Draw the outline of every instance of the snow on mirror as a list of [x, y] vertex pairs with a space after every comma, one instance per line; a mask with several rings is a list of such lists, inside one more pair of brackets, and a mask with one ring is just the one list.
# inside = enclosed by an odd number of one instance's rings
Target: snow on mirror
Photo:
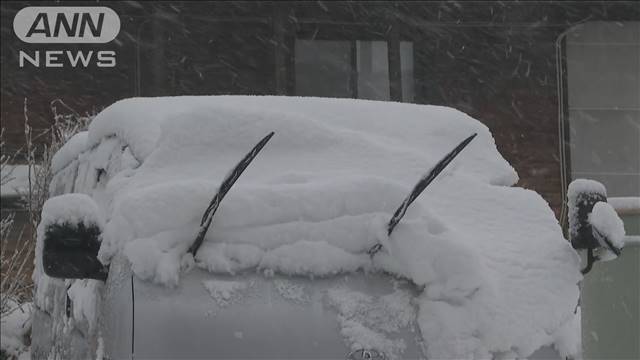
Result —
[[620, 256], [624, 244], [625, 232], [623, 222], [611, 205], [607, 204], [607, 194], [604, 185], [594, 180], [576, 179], [569, 185], [568, 192], [569, 222], [570, 239], [573, 247], [578, 250], [587, 249], [587, 264], [581, 273], [586, 274], [591, 270], [594, 263], [599, 260], [605, 261], [614, 259]]
[[44, 272], [49, 276], [57, 278], [76, 279], [92, 279], [103, 280], [107, 278], [108, 268], [98, 261], [97, 256], [100, 245], [100, 236], [102, 225], [97, 206], [89, 196], [82, 194], [67, 194], [51, 198], [43, 206], [42, 217], [38, 230], [38, 247], [41, 251]]
[[[412, 318], [427, 358], [489, 358], [493, 355], [527, 357], [542, 346], [556, 343], [561, 355], [571, 355], [579, 336], [575, 329], [581, 265], [579, 257], [566, 239], [547, 202], [537, 193], [514, 186], [519, 179], [515, 171], [499, 153], [488, 127], [461, 112], [447, 107], [345, 99], [244, 96], [208, 96], [199, 97], [141, 98], [122, 100], [102, 111], [92, 122], [82, 144], [60, 149], [54, 183], [74, 181], [67, 168], [84, 161], [87, 167], [106, 169], [100, 181], [77, 187], [104, 216], [97, 260], [106, 265], [123, 258], [130, 266], [137, 283], [164, 288], [157, 293], [178, 294], [186, 283], [197, 283], [205, 297], [210, 298], [212, 281], [221, 277], [236, 278], [251, 277], [255, 289], [263, 289], [265, 284], [290, 279], [309, 291], [304, 304], [314, 304], [335, 288], [337, 279], [351, 277], [374, 283], [382, 277], [409, 281], [414, 288], [407, 303], [416, 307]], [[240, 156], [271, 131], [278, 133], [223, 199], [194, 258], [195, 271], [181, 272], [182, 258], [192, 244], [207, 205]], [[358, 344], [368, 344], [364, 334], [378, 334], [383, 343], [396, 344], [384, 336], [384, 326], [375, 323], [376, 310], [356, 324], [346, 313], [338, 315], [342, 339], [350, 351], [361, 350]], [[466, 148], [430, 182], [428, 191], [415, 198], [390, 234], [389, 219], [428, 169], [432, 169], [464, 138]], [[398, 359], [405, 355], [399, 341], [386, 356]], [[125, 147], [136, 166], [125, 166], [119, 151]], [[378, 243], [385, 247], [373, 257], [367, 252]], [[219, 314], [217, 322], [238, 305], [233, 304]], [[248, 328], [243, 329], [243, 339], [252, 338]], [[199, 299], [181, 299], [191, 304]]]

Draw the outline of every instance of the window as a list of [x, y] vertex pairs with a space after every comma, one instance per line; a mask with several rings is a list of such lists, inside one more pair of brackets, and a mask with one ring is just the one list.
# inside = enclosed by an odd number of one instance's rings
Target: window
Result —
[[640, 22], [590, 22], [574, 28], [566, 37], [567, 76], [568, 96], [567, 100], [570, 130], [570, 168], [573, 178], [590, 178], [600, 181], [606, 186], [609, 196], [640, 196], [640, 103]]
[[[295, 95], [307, 96], [344, 97], [377, 100], [391, 100], [391, 82], [389, 64], [389, 49], [386, 41], [377, 41], [315, 40], [304, 40], [298, 39], [295, 43]], [[399, 80], [402, 91], [401, 100], [405, 102], [412, 102], [414, 98], [413, 57], [413, 43], [402, 41], [400, 45]]]
[[295, 43], [296, 95], [307, 96], [340, 97], [352, 97], [354, 93], [351, 84], [355, 76], [351, 72], [351, 47], [348, 41], [313, 41], [301, 40]]
[[358, 84], [357, 98], [376, 100], [390, 100], [388, 51], [386, 41], [356, 41], [357, 57], [357, 68]]
[[[629, 203], [631, 197], [640, 198], [640, 22], [590, 22], [573, 28], [566, 36], [567, 98], [569, 124], [570, 154], [570, 169], [572, 178], [586, 178], [598, 180], [605, 185], [610, 202], [614, 205], [622, 200], [612, 198], [625, 197], [624, 202]], [[625, 205], [619, 211], [628, 235], [640, 235], [640, 217], [636, 208]]]

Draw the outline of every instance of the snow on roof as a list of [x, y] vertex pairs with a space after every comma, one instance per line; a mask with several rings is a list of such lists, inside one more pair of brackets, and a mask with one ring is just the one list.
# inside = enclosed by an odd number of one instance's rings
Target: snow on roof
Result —
[[[276, 131], [276, 138], [269, 146], [271, 151], [283, 150], [287, 152], [300, 150], [312, 154], [316, 149], [331, 150], [336, 157], [343, 151], [347, 156], [340, 161], [330, 160], [340, 165], [349, 165], [354, 161], [362, 162], [389, 153], [394, 156], [402, 154], [413, 160], [433, 159], [445, 153], [458, 142], [474, 132], [479, 132], [478, 138], [471, 144], [464, 171], [487, 179], [496, 184], [510, 185], [518, 181], [515, 172], [497, 152], [491, 135], [486, 127], [463, 113], [446, 107], [345, 99], [301, 98], [266, 96], [213, 96], [205, 97], [134, 98], [120, 101], [102, 111], [90, 124], [87, 147], [92, 147], [106, 137], [116, 135], [130, 145], [136, 158], [143, 161], [163, 147], [198, 146], [212, 151], [222, 151], [223, 156], [245, 152], [259, 139], [271, 131]], [[219, 155], [205, 152], [199, 155], [213, 156], [212, 161]], [[394, 160], [402, 165], [409, 161]], [[413, 164], [418, 167], [423, 171], [422, 164]]]
[[[90, 149], [108, 137], [117, 137], [143, 165], [115, 175], [105, 186], [93, 193], [107, 217], [99, 256], [105, 263], [120, 253], [129, 259], [136, 276], [172, 286], [180, 280], [180, 260], [195, 237], [202, 214], [224, 176], [258, 140], [273, 130], [276, 134], [223, 200], [196, 260], [199, 266], [210, 271], [232, 273], [253, 268], [297, 275], [323, 276], [360, 269], [385, 270], [408, 278], [425, 289], [416, 301], [419, 306], [418, 320], [430, 358], [485, 358], [492, 354], [526, 357], [541, 346], [552, 343], [559, 330], [573, 318], [578, 297], [579, 259], [566, 240], [548, 204], [536, 192], [512, 187], [518, 179], [514, 170], [499, 154], [488, 128], [459, 111], [444, 107], [344, 99], [236, 96], [141, 98], [122, 100], [101, 112], [90, 125], [85, 149]], [[419, 178], [459, 142], [476, 131], [478, 135], [412, 206], [389, 239], [386, 235], [385, 223]], [[385, 250], [370, 260], [365, 250], [382, 241]]]

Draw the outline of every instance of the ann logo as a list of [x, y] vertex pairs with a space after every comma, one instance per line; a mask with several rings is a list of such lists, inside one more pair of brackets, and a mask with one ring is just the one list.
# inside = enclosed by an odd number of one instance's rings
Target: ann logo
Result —
[[114, 11], [106, 7], [26, 7], [19, 11], [14, 19], [14, 31], [21, 40], [28, 43], [106, 43], [112, 41], [118, 35], [120, 28], [120, 19]]
[[[24, 42], [31, 43], [107, 43], [115, 39], [120, 29], [120, 19], [114, 11], [106, 7], [27, 7], [22, 9], [16, 14], [13, 24], [14, 31], [17, 37]], [[18, 66], [22, 68], [29, 66], [37, 68], [89, 67], [94, 66], [101, 68], [112, 68], [116, 66], [116, 53], [112, 50], [86, 50], [74, 48], [70, 49], [58, 49], [50, 49], [20, 50], [18, 54]]]
[[81, 13], [74, 13], [70, 21], [65, 13], [60, 12], [55, 14], [55, 20], [54, 27], [50, 26], [49, 18], [47, 13], [38, 13], [33, 23], [25, 36], [30, 38], [35, 34], [42, 34], [48, 38], [60, 36], [61, 30], [65, 32], [65, 36], [70, 37], [84, 37], [87, 29], [90, 30], [93, 37], [97, 37], [101, 36], [105, 13], [99, 13], [97, 21], [92, 18], [90, 13], [85, 12]]

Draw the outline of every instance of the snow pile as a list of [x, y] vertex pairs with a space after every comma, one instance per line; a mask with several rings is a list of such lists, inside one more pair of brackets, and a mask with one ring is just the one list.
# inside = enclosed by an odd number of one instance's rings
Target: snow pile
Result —
[[[327, 149], [336, 157], [344, 150], [350, 155], [337, 163], [343, 164], [348, 161], [368, 161], [382, 155], [385, 159], [393, 159], [399, 153], [405, 153], [405, 160], [400, 164], [413, 160], [415, 166], [425, 169], [414, 160], [432, 159], [447, 152], [454, 146], [452, 139], [460, 141], [474, 132], [479, 132], [479, 136], [469, 148], [465, 169], [461, 171], [483, 178], [495, 184], [510, 185], [518, 181], [515, 172], [497, 152], [492, 137], [485, 126], [464, 114], [446, 107], [341, 99], [236, 96], [215, 96], [207, 97], [139, 98], [122, 100], [102, 111], [92, 122], [89, 128], [87, 148], [97, 145], [103, 139], [114, 135], [126, 142], [138, 160], [145, 160], [154, 153], [153, 159], [165, 163], [177, 160], [177, 156], [185, 153], [178, 146], [196, 147], [220, 153], [202, 152], [193, 155], [215, 160], [230, 154], [234, 149], [246, 152], [259, 139], [271, 131], [275, 131], [279, 140], [268, 147], [284, 150], [295, 159], [295, 150], [309, 151], [320, 150], [319, 163], [308, 163], [304, 168], [317, 170], [322, 163], [327, 163]], [[388, 164], [385, 168], [408, 170]], [[356, 159], [355, 154], [363, 156]], [[373, 151], [367, 156], [367, 150]]]
[[198, 265], [213, 273], [227, 273], [232, 275], [238, 272], [248, 269], [256, 267], [259, 263], [263, 254], [262, 250], [256, 246], [245, 244], [213, 243], [215, 244], [204, 244], [202, 248], [198, 252], [197, 256], [200, 261]]
[[77, 157], [78, 155], [87, 150], [87, 143], [88, 133], [87, 131], [83, 131], [72, 136], [54, 155], [51, 160], [51, 170], [54, 174], [61, 170]]
[[[417, 319], [430, 358], [486, 358], [493, 354], [524, 358], [543, 345], [550, 344], [571, 319], [578, 299], [579, 259], [566, 240], [548, 204], [535, 192], [509, 187], [518, 181], [515, 171], [499, 154], [487, 127], [462, 113], [445, 107], [340, 99], [225, 96], [137, 99], [121, 101], [104, 110], [90, 125], [84, 152], [77, 157], [89, 162], [88, 169], [105, 169], [99, 182], [97, 172], [87, 171], [90, 186], [78, 187], [95, 198], [106, 215], [99, 258], [107, 264], [116, 254], [124, 253], [137, 277], [172, 286], [180, 282], [182, 257], [195, 237], [203, 213], [225, 175], [270, 130], [276, 133], [222, 202], [196, 259], [196, 265], [213, 272], [231, 274], [250, 269], [314, 277], [364, 270], [373, 272], [382, 270], [405, 277], [423, 289], [410, 319]], [[400, 354], [405, 345], [389, 336], [397, 328], [365, 297], [355, 312], [338, 300], [333, 302], [341, 316], [342, 332], [350, 346], [383, 345], [393, 354]], [[473, 132], [479, 134], [411, 207], [390, 238], [386, 234], [386, 223], [417, 180], [450, 150]], [[385, 249], [371, 260], [365, 251], [380, 241]], [[123, 156], [135, 159], [137, 166], [121, 166]], [[211, 284], [210, 292], [224, 298], [225, 292]]]
[[[534, 192], [515, 188], [477, 187], [465, 180], [449, 179], [449, 196], [433, 201], [433, 208], [438, 209], [439, 219], [426, 217], [423, 221], [404, 221], [391, 237], [389, 247], [391, 255], [388, 260], [398, 272], [406, 275], [425, 288], [418, 300], [419, 306], [418, 322], [427, 347], [427, 357], [432, 358], [491, 358], [492, 354], [500, 353], [514, 357], [526, 357], [542, 345], [553, 343], [556, 331], [572, 318], [579, 292], [576, 283], [582, 278], [578, 272], [579, 260], [575, 252], [561, 236], [560, 229], [547, 204]], [[443, 181], [437, 187], [446, 186]]]
[[21, 304], [9, 299], [3, 309], [2, 317], [0, 320], [0, 349], [11, 357], [19, 359], [30, 359], [28, 348], [26, 343], [27, 337], [31, 327], [31, 321], [32, 303], [25, 303]]
[[570, 184], [568, 188], [568, 200], [575, 200], [580, 193], [591, 193], [600, 194], [606, 196], [607, 194], [606, 189], [603, 184], [597, 181], [588, 179], [574, 179]]
[[97, 205], [89, 195], [77, 193], [71, 193], [50, 198], [44, 203], [41, 215], [41, 221], [39, 225], [44, 231], [48, 227], [55, 224], [59, 225], [68, 224], [74, 225], [82, 223], [88, 226], [94, 225], [101, 229], [105, 226], [99, 209]]
[[581, 308], [577, 306], [574, 316], [568, 321], [558, 330], [554, 344], [554, 347], [558, 352], [562, 359], [582, 359], [581, 319]]
[[[592, 226], [594, 233], [594, 235], [598, 240], [603, 248], [608, 249], [612, 247], [620, 251], [624, 247], [625, 233], [624, 225], [613, 207], [609, 204], [605, 202], [599, 202], [594, 205], [592, 212], [589, 216], [589, 221]], [[606, 256], [607, 260], [618, 257], [613, 254], [613, 256]], [[601, 257], [601, 261], [605, 259]]]

